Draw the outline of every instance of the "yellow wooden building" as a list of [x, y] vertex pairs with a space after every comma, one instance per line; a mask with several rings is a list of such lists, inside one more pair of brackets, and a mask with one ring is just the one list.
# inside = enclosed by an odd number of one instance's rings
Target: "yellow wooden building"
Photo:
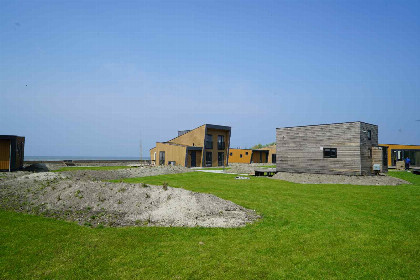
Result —
[[230, 149], [229, 152], [229, 162], [232, 163], [269, 163], [269, 150], [261, 149]]
[[388, 151], [387, 150], [387, 155], [388, 167], [395, 167], [397, 162], [398, 161], [402, 161], [408, 157], [410, 158], [411, 162], [411, 166], [416, 167], [420, 167], [420, 145], [411, 145], [389, 144], [379, 144], [379, 146], [386, 147]]
[[205, 124], [192, 130], [178, 131], [178, 136], [166, 142], [157, 142], [155, 147], [149, 150], [152, 163], [156, 165], [179, 165], [189, 167], [204, 167], [227, 166], [229, 158], [228, 154], [229, 150], [231, 130], [230, 126], [226, 126], [207, 124]]
[[17, 170], [23, 168], [24, 158], [24, 150], [25, 138], [20, 136], [10, 135], [0, 135], [0, 171], [12, 171]]

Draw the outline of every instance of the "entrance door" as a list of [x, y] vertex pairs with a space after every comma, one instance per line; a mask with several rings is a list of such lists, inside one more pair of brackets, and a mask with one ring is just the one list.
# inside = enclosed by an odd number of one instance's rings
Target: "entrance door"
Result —
[[196, 167], [196, 151], [191, 151], [191, 167]]
[[10, 140], [6, 139], [8, 140], [0, 140], [0, 170], [9, 170], [10, 172], [10, 152], [11, 146], [10, 148], [11, 143]]

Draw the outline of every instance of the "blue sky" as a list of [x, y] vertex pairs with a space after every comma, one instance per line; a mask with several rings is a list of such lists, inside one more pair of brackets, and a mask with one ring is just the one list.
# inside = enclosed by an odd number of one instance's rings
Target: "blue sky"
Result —
[[144, 157], [156, 141], [163, 141], [173, 138], [179, 130], [190, 129], [206, 123], [232, 126], [231, 147], [245, 147], [275, 141], [275, 127], [361, 120], [379, 125], [379, 139], [381, 143], [420, 144], [420, 1], [7, 1], [1, 0], [0, 19], [0, 134], [26, 135], [26, 155], [117, 156], [138, 156], [140, 139], [142, 139]]

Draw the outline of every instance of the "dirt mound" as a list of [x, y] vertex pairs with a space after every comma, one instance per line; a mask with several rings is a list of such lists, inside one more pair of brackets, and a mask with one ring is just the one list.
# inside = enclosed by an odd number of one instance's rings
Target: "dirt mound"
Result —
[[295, 173], [279, 172], [271, 178], [297, 183], [306, 184], [340, 184], [363, 185], [391, 185], [412, 184], [402, 179], [391, 177], [386, 175], [374, 176], [357, 176], [335, 175], [317, 174], [299, 173]]
[[62, 173], [40, 173], [26, 174], [17, 178], [0, 182], [0, 207], [35, 214], [78, 222], [80, 224], [92, 226], [102, 225], [107, 226], [160, 226], [169, 227], [173, 226], [182, 227], [240, 227], [252, 222], [259, 218], [255, 211], [244, 208], [234, 203], [209, 194], [192, 192], [184, 189], [159, 186], [149, 186], [142, 184], [115, 183], [68, 178], [64, 178]]
[[59, 172], [73, 178], [93, 180], [110, 180], [126, 178], [142, 177], [172, 174], [191, 172], [194, 171], [186, 167], [178, 166], [158, 166], [154, 167], [150, 166], [145, 166], [141, 167], [137, 167], [124, 169], [106, 170], [78, 170], [63, 172]]
[[49, 170], [49, 169], [46, 164], [42, 163], [34, 163], [24, 168], [24, 171], [39, 172], [48, 172]]

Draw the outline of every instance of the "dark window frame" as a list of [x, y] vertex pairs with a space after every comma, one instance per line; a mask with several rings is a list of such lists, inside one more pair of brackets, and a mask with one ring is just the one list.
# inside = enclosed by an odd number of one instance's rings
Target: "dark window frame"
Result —
[[337, 148], [323, 148], [323, 158], [337, 158]]
[[[224, 166], [224, 152], [218, 152], [218, 166]], [[220, 161], [220, 155], [222, 155], [222, 161]]]
[[[206, 167], [211, 167], [213, 163], [213, 158], [212, 154], [214, 154], [210, 151], [208, 151], [207, 153], [206, 151], [205, 158], [205, 163]], [[210, 161], [208, 161], [208, 156], [210, 153]]]
[[213, 135], [211, 134], [206, 134], [205, 139], [205, 149], [213, 149]]
[[165, 165], [165, 151], [159, 151], [159, 165]]
[[217, 144], [218, 150], [225, 150], [225, 146], [224, 135], [218, 135]]

